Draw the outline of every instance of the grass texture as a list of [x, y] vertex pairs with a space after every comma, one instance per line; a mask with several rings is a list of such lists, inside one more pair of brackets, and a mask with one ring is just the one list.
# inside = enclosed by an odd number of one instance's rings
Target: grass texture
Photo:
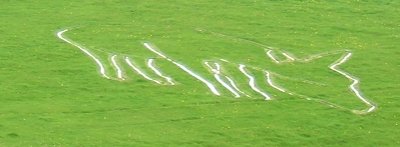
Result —
[[[15, 1], [3, 0], [0, 4], [0, 146], [284, 146], [399, 146], [400, 100], [400, 40], [400, 2], [391, 0], [371, 1], [352, 0], [322, 1], [274, 1], [239, 0], [229, 1], [194, 0], [144, 0], [140, 0], [40, 1]], [[271, 94], [274, 100], [266, 101], [249, 89], [243, 89], [253, 97], [235, 98], [219, 84], [222, 96], [214, 96], [206, 86], [168, 62], [161, 60], [157, 63], [163, 71], [179, 83], [174, 86], [158, 85], [144, 79], [130, 70], [126, 70], [127, 80], [122, 82], [101, 78], [93, 61], [76, 48], [57, 38], [55, 33], [66, 28], [71, 29], [64, 35], [92, 51], [103, 61], [109, 63], [108, 56], [114, 52], [132, 57], [137, 65], [145, 68], [145, 58], [158, 57], [143, 47], [143, 42], [151, 42], [166, 54], [216, 84], [212, 75], [202, 63], [206, 60], [223, 59], [265, 69], [288, 77], [275, 79], [281, 86], [301, 94], [332, 102], [350, 109], [364, 109], [365, 105], [348, 89], [350, 81], [329, 69], [329, 65], [339, 59], [341, 55], [332, 55], [307, 63], [277, 65], [266, 57], [263, 47], [242, 40], [249, 40], [284, 50], [300, 58], [315, 54], [344, 49], [352, 50], [353, 57], [339, 68], [361, 79], [360, 89], [366, 97], [378, 105], [378, 109], [366, 115], [358, 115], [345, 110], [330, 107], [325, 104], [296, 97], [274, 90], [263, 83], [262, 72], [250, 70], [256, 77], [259, 87]], [[243, 87], [247, 85], [247, 79], [233, 65], [224, 65], [224, 69]], [[289, 78], [316, 81], [326, 84], [321, 86], [307, 84]], [[106, 68], [111, 72], [112, 68], [108, 63]], [[221, 36], [211, 32], [228, 35]]]

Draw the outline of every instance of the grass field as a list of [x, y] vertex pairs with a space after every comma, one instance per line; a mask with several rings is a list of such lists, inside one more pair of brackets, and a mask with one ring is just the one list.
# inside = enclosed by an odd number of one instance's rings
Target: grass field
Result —
[[[40, 2], [2, 0], [0, 4], [0, 146], [213, 146], [400, 146], [400, 103], [400, 2], [388, 0], [374, 1], [358, 1], [341, 0], [328, 2], [308, 1], [260, 1], [238, 0], [233, 1], [189, 0], [162, 1], [150, 0], [61, 1], [57, 0]], [[282, 92], [266, 84], [263, 73], [249, 67], [248, 71], [256, 77], [258, 87], [270, 95], [273, 100], [267, 101], [247, 86], [248, 79], [239, 71], [236, 64], [222, 64], [224, 71], [231, 76], [249, 97], [236, 98], [214, 78], [203, 62], [222, 59], [267, 70], [283, 77], [274, 77], [274, 81], [281, 86], [297, 93], [321, 101], [307, 100], [303, 97]], [[156, 63], [162, 71], [177, 82], [175, 86], [158, 85], [133, 72], [127, 64], [121, 64], [127, 79], [123, 81], [106, 79], [101, 76], [95, 62], [76, 47], [58, 38], [56, 33], [68, 29], [63, 36], [85, 47], [104, 63], [107, 74], [113, 77], [117, 76], [111, 64], [110, 55], [118, 54], [120, 64], [123, 56], [129, 57], [147, 73], [151, 73], [145, 62], [147, 58], [156, 58]], [[375, 111], [361, 115], [350, 111], [369, 108], [348, 88], [352, 81], [327, 67], [341, 58], [344, 54], [333, 54], [310, 62], [281, 64], [274, 63], [266, 54], [262, 45], [272, 46], [275, 52], [284, 51], [302, 58], [312, 55], [346, 49], [352, 51], [352, 58], [340, 66], [342, 70], [360, 79], [359, 89], [365, 97], [378, 106]], [[194, 71], [215, 85], [222, 96], [215, 96], [205, 84], [144, 47], [145, 42], [150, 42], [171, 58]], [[332, 107], [322, 102], [327, 101], [341, 107]], [[318, 82], [320, 85], [301, 82], [306, 80]]]

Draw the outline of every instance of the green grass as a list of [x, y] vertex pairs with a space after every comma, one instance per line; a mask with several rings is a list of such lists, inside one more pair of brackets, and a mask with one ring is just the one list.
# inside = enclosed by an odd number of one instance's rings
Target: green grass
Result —
[[[0, 146], [399, 146], [400, 96], [400, 47], [400, 3], [396, 1], [355, 1], [341, 0], [329, 2], [307, 1], [251, 1], [241, 0], [229, 1], [193, 0], [158, 1], [154, 0], [138, 1], [111, 0], [103, 1], [44, 1], [40, 2], [3, 0], [0, 4]], [[202, 60], [221, 58], [267, 69], [290, 77], [324, 82], [327, 86], [315, 86], [284, 79], [276, 79], [280, 84], [287, 88], [300, 93], [336, 103], [352, 109], [366, 108], [347, 88], [349, 81], [326, 67], [341, 56], [331, 56], [306, 64], [293, 64], [278, 66], [267, 59], [262, 48], [237, 40], [195, 31], [199, 28], [259, 42], [271, 46], [284, 49], [300, 57], [340, 49], [351, 49], [355, 56], [340, 68], [362, 79], [360, 87], [364, 95], [379, 105], [378, 110], [367, 115], [359, 115], [281, 93], [265, 85], [261, 87], [273, 95], [275, 100], [266, 102], [260, 97], [234, 99], [226, 90], [222, 97], [216, 97], [201, 83], [165, 61], [158, 62], [164, 71], [180, 83], [176, 86], [160, 86], [145, 80], [132, 72], [128, 72], [129, 80], [125, 82], [112, 81], [100, 77], [93, 62], [76, 48], [58, 39], [54, 33], [65, 28], [74, 28], [65, 35], [92, 50], [105, 61], [108, 55], [97, 50], [131, 55], [140, 66], [145, 66], [143, 59], [156, 56], [144, 48], [140, 42], [150, 41], [171, 57], [183, 63], [211, 81], [212, 76], [202, 64]], [[227, 71], [239, 81], [241, 85], [246, 85], [245, 78], [232, 66], [226, 66]], [[262, 74], [255, 71], [250, 71], [257, 75], [260, 84]]]

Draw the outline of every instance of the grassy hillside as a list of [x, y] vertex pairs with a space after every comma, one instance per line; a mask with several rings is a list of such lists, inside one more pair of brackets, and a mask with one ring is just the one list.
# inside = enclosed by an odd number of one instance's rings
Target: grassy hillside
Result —
[[[342, 0], [330, 2], [296, 1], [259, 1], [237, 0], [233, 1], [187, 0], [164, 1], [148, 0], [64, 1], [55, 0], [38, 2], [22, 1], [0, 1], [0, 146], [399, 146], [400, 99], [400, 47], [400, 2], [385, 0], [379, 2]], [[216, 96], [203, 84], [166, 60], [157, 60], [157, 65], [179, 83], [174, 86], [163, 86], [147, 81], [124, 64], [127, 80], [123, 81], [108, 80], [100, 76], [95, 63], [77, 48], [57, 38], [56, 32], [69, 28], [65, 36], [89, 49], [103, 61], [111, 76], [116, 77], [109, 60], [110, 55], [117, 54], [131, 57], [137, 65], [145, 69], [147, 58], [159, 57], [145, 48], [142, 42], [150, 42], [170, 57], [188, 67], [216, 85], [222, 95]], [[204, 66], [203, 61], [221, 59], [269, 70], [289, 78], [275, 78], [280, 85], [297, 93], [343, 106], [344, 109], [334, 108], [322, 103], [283, 93], [266, 85], [262, 71], [248, 70], [257, 77], [257, 85], [273, 97], [273, 101], [267, 101], [247, 87], [247, 80], [234, 64], [223, 64], [224, 68], [251, 97], [235, 98], [214, 79], [212, 73]], [[353, 57], [339, 68], [361, 79], [360, 89], [366, 97], [378, 105], [377, 111], [364, 115], [359, 115], [347, 110], [367, 108], [348, 88], [350, 81], [341, 75], [330, 70], [328, 66], [339, 59], [343, 54], [332, 55], [307, 63], [297, 63], [280, 65], [267, 58], [263, 47], [255, 43], [266, 45], [289, 52], [300, 58], [316, 54], [346, 49], [351, 50]], [[307, 84], [293, 79], [316, 81], [325, 86]]]

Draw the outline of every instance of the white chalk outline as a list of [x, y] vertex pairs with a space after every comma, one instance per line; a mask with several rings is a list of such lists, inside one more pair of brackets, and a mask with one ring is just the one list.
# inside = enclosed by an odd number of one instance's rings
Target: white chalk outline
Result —
[[[370, 107], [362, 111], [356, 110], [352, 110], [354, 113], [363, 114], [369, 113], [377, 109], [376, 103], [375, 104], [364, 97], [359, 88], [360, 81], [352, 75], [340, 69], [339, 66], [347, 62], [351, 58], [352, 54], [349, 50], [343, 50], [348, 53], [344, 55], [340, 59], [329, 66], [329, 68], [350, 80], [352, 82], [349, 86], [350, 90], [364, 103]], [[280, 52], [287, 59], [283, 60], [279, 60], [274, 54], [272, 48], [263, 44], [253, 41], [245, 39], [237, 38], [223, 34], [212, 32], [212, 34], [235, 39], [241, 41], [247, 42], [264, 48], [268, 57], [276, 63], [307, 62], [330, 55], [342, 53], [343, 51], [328, 52], [312, 55], [308, 57], [300, 59], [280, 49], [273, 49]], [[248, 96], [238, 88], [233, 80], [229, 77], [221, 74], [221, 68], [218, 63], [214, 63], [215, 68], [206, 61], [206, 64], [214, 74], [214, 78], [227, 89], [236, 97], [240, 97], [239, 93]], [[164, 59], [171, 62], [187, 73], [205, 84], [210, 89], [212, 93], [219, 96], [220, 94], [214, 85], [199, 75], [195, 73], [185, 66], [175, 61], [153, 48], [151, 44], [144, 42], [144, 46], [151, 51]], [[64, 33], [70, 30], [66, 29], [61, 31], [57, 32], [57, 37], [71, 45], [76, 47], [93, 60], [94, 60], [99, 69], [99, 72], [104, 78], [111, 79], [106, 72], [105, 66], [97, 56], [96, 54], [90, 52], [90, 50], [75, 42], [64, 37]], [[272, 80], [272, 74], [276, 74], [265, 70], [263, 70], [265, 73], [267, 84], [281, 92], [302, 97], [311, 100], [319, 101], [330, 105], [331, 106], [344, 109], [346, 108], [327, 101], [307, 97], [303, 95], [297, 94], [279, 86]], [[239, 69], [249, 80], [249, 84], [252, 89], [258, 93], [264, 96], [266, 100], [270, 100], [271, 98], [268, 94], [261, 91], [256, 85], [255, 78], [246, 71], [246, 65], [239, 64]], [[130, 59], [126, 55], [125, 62], [135, 71], [146, 79], [154, 82], [161, 85], [163, 83], [150, 77], [132, 63]], [[171, 85], [175, 84], [170, 77], [164, 76], [160, 70], [158, 70], [154, 64], [154, 59], [147, 59], [147, 66], [159, 76], [163, 78]], [[117, 55], [111, 55], [111, 62], [117, 73], [117, 77], [121, 80], [125, 80], [122, 69], [116, 61]], [[220, 59], [221, 61], [230, 62], [224, 59]], [[229, 81], [229, 83], [225, 82], [223, 78]], [[253, 68], [258, 70], [258, 68]]]
[[132, 63], [130, 58], [129, 57], [125, 57], [125, 60], [128, 65], [135, 71], [140, 75], [146, 79], [154, 82], [158, 84], [162, 84], [161, 82], [152, 78], [145, 73], [143, 72], [145, 71], [143, 71], [137, 67]]
[[207, 62], [204, 62], [204, 63], [214, 74], [215, 79], [235, 96], [235, 98], [239, 98], [240, 96], [240, 95], [235, 89], [237, 88], [230, 87], [232, 86], [226, 83], [226, 82], [222, 80], [221, 76], [220, 65], [217, 63], [215, 63], [216, 68], [212, 67], [209, 63], [209, 62], [205, 61]]
[[287, 59], [291, 61], [295, 61], [296, 60], [295, 57], [293, 57], [287, 53], [283, 52], [282, 53]]
[[271, 59], [278, 63], [287, 62], [291, 62], [295, 61], [300, 62], [307, 62], [324, 57], [329, 55], [338, 54], [344, 51], [348, 53], [344, 55], [343, 56], [340, 60], [339, 60], [333, 63], [329, 68], [334, 71], [337, 72], [342, 75], [349, 79], [352, 83], [349, 87], [352, 92], [364, 103], [369, 106], [369, 108], [363, 112], [355, 112], [358, 113], [369, 113], [375, 110], [377, 106], [370, 101], [362, 95], [361, 91], [357, 88], [360, 82], [357, 78], [337, 68], [339, 65], [343, 64], [349, 60], [352, 55], [352, 53], [348, 50], [338, 50], [340, 51], [329, 52], [312, 55], [308, 57], [303, 59], [299, 59], [284, 52], [281, 53], [291, 61], [285, 61], [277, 62], [273, 56], [272, 58], [272, 54], [269, 54]]
[[275, 56], [272, 52], [273, 52], [273, 50], [265, 49], [265, 51], [268, 57], [273, 61], [278, 64], [284, 63], [288, 63], [295, 62], [305, 63], [321, 58], [331, 55], [340, 54], [344, 52], [351, 52], [348, 50], [339, 50], [327, 52], [316, 54], [306, 57], [301, 59], [296, 57], [285, 51], [279, 50], [283, 56], [285, 56], [287, 59], [280, 61]]
[[[294, 78], [282, 75], [277, 73], [271, 72], [270, 72], [271, 74], [279, 77], [282, 78], [289, 80], [301, 82], [314, 85], [322, 86], [326, 86], [326, 84], [317, 82], [315, 81], [311, 81], [302, 79]], [[222, 61], [224, 62], [235, 66], [240, 64], [241, 63], [237, 63], [229, 61], [225, 59], [219, 59], [217, 60]], [[263, 72], [266, 70], [258, 67], [250, 66], [247, 65], [246, 67], [251, 68], [251, 69]]]
[[125, 80], [124, 75], [123, 77], [123, 72], [121, 68], [118, 64], [116, 60], [117, 55], [112, 55], [111, 57], [111, 61], [113, 66], [117, 71], [117, 77], [121, 80]]
[[96, 56], [87, 49], [79, 44], [74, 42], [73, 41], [66, 38], [62, 35], [66, 32], [70, 30], [67, 29], [57, 32], [57, 37], [62, 40], [78, 48], [88, 56], [93, 59], [96, 63], [98, 65], [100, 74], [105, 78], [110, 79], [110, 77], [106, 75], [106, 71], [103, 64], [102, 63]]
[[[351, 91], [356, 95], [359, 99], [370, 107], [369, 109], [363, 112], [354, 112], [357, 113], [369, 113], [377, 109], [377, 105], [368, 100], [364, 97], [362, 96], [361, 91], [357, 88], [360, 82], [358, 79], [353, 76], [337, 68], [336, 67], [344, 63], [350, 58], [352, 54], [349, 50], [339, 50], [332, 52], [328, 52], [312, 55], [306, 58], [300, 59], [290, 55], [287, 53], [283, 51], [281, 51], [283, 55], [288, 59], [283, 61], [279, 61], [273, 56], [272, 52], [267, 50], [267, 54], [273, 61], [277, 63], [288, 62], [307, 62], [324, 57], [330, 55], [342, 53], [343, 51], [348, 52], [350, 52], [346, 55], [339, 61], [328, 67], [331, 69], [346, 77], [347, 78], [352, 81], [352, 84], [349, 86]], [[246, 39], [239, 38], [232, 36], [203, 29], [197, 29], [197, 31], [202, 32], [207, 32], [209, 33], [217, 36], [230, 38], [230, 39], [249, 43], [263, 48], [272, 48], [261, 43]], [[331, 105], [335, 105], [334, 104], [321, 100], [319, 100], [319, 101], [327, 103]], [[336, 105], [336, 107], [338, 107], [343, 108], [343, 107]], [[306, 98], [309, 99], [310, 101], [310, 98]], [[301, 96], [304, 97], [306, 96]]]
[[175, 83], [171, 77], [167, 76], [165, 76], [154, 64], [154, 60], [155, 62], [154, 58], [151, 58], [147, 60], [147, 66], [152, 70], [159, 76], [163, 78], [171, 85], [175, 85]]
[[280, 63], [281, 62], [277, 60], [272, 53], [272, 50], [266, 50], [266, 52], [267, 56], [271, 59], [276, 63]]
[[[344, 55], [343, 56], [340, 60], [339, 60], [333, 63], [329, 68], [334, 71], [344, 76], [351, 81], [352, 81], [352, 83], [349, 87], [350, 90], [364, 103], [369, 106], [369, 108], [360, 112], [353, 110], [356, 113], [369, 113], [375, 110], [377, 106], [370, 101], [362, 95], [361, 91], [357, 88], [360, 82], [357, 78], [343, 71], [338, 68], [336, 68], [342, 64], [343, 64], [349, 60], [352, 55], [352, 53], [348, 51], [350, 50], [345, 50], [341, 51], [341, 50], [333, 52], [319, 53], [321, 54], [312, 55], [306, 58], [300, 59], [299, 59], [284, 52], [282, 52], [283, 55], [289, 59], [289, 62], [288, 60], [282, 61], [277, 61], [273, 56], [270, 49], [267, 53], [270, 58], [275, 62], [277, 63], [290, 62], [296, 61], [297, 62], [307, 62], [324, 57], [330, 55], [334, 54], [338, 54], [344, 51], [348, 53]], [[274, 88], [279, 90], [283, 92], [282, 89], [273, 86]]]
[[234, 89], [247, 97], [251, 97], [249, 95], [239, 89], [235, 83], [232, 79], [226, 76], [224, 77], [229, 81], [232, 86], [233, 88], [234, 86]]
[[162, 53], [156, 50], [151, 44], [146, 42], [147, 43], [143, 43], [146, 48], [156, 54], [179, 67], [181, 69], [193, 77], [202, 82], [208, 87], [213, 94], [219, 96], [221, 95], [214, 85], [213, 84], [191, 70], [185, 66], [173, 60]]
[[[224, 76], [230, 83], [230, 84], [234, 89], [247, 97], [251, 97], [245, 93], [238, 88], [233, 80], [229, 77], [225, 75]], [[219, 72], [220, 75], [222, 71], [221, 72], [221, 67], [219, 63], [215, 62], [214, 65], [215, 63], [216, 68]], [[225, 61], [227, 61], [226, 59]]]
[[349, 60], [352, 55], [352, 53], [348, 53], [339, 60], [330, 66], [329, 68], [338, 73], [344, 76], [349, 79], [352, 83], [349, 87], [353, 92], [359, 99], [370, 107], [366, 112], [367, 113], [374, 111], [376, 109], [376, 105], [375, 105], [371, 102], [367, 100], [367, 99], [363, 97], [359, 89], [357, 88], [360, 82], [358, 79], [351, 75], [345, 72], [338, 68], [336, 68], [342, 64], [343, 64]]
[[246, 67], [246, 65], [240, 64], [239, 66], [239, 70], [249, 79], [249, 83], [248, 83], [251, 88], [256, 92], [262, 95], [265, 99], [266, 100], [271, 100], [271, 97], [267, 94], [263, 92], [259, 89], [258, 88], [255, 83], [255, 78], [248, 73], [247, 72], [245, 69]]
[[[57, 37], [62, 40], [76, 47], [86, 54], [88, 56], [95, 61], [99, 69], [100, 74], [104, 77], [108, 79], [113, 79], [115, 78], [111, 78], [106, 74], [106, 70], [104, 65], [99, 58], [97, 58], [95, 54], [90, 52], [90, 51], [81, 45], [71, 40], [70, 40], [62, 35], [66, 32], [70, 30], [66, 29], [61, 31], [57, 32]], [[129, 58], [126, 58], [125, 61], [131, 68], [146, 79], [158, 83], [156, 84], [161, 84], [161, 82], [152, 78], [146, 74], [132, 63]], [[112, 67], [116, 69], [118, 79], [121, 80], [126, 80], [124, 77], [122, 68], [118, 64], [116, 60], [117, 56], [116, 54], [112, 55], [110, 59], [111, 59]], [[164, 78], [172, 85], [174, 85], [174, 84], [171, 78], [165, 76], [150, 63], [150, 64], [147, 65], [158, 75]]]
[[289, 92], [285, 89], [275, 84], [272, 79], [271, 76], [270, 72], [266, 71], [264, 71], [265, 73], [265, 75], [267, 79], [267, 83], [272, 87], [275, 89], [276, 89], [284, 93], [289, 93], [287, 94], [293, 95], [293, 94]]

